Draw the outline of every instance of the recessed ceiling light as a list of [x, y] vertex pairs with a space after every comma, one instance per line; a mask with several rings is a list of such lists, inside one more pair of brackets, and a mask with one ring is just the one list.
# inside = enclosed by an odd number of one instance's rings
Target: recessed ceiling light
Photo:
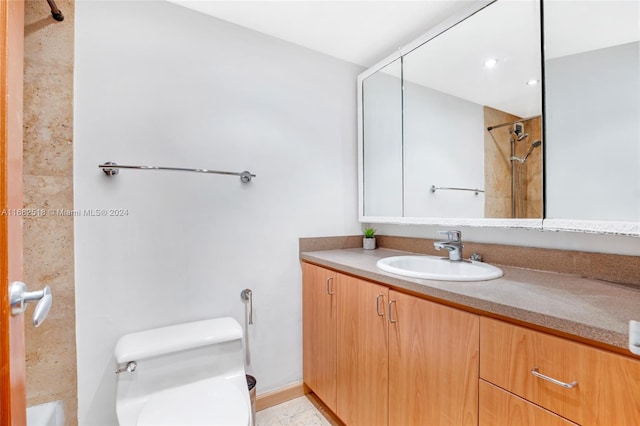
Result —
[[484, 67], [489, 69], [495, 67], [498, 62], [498, 60], [494, 58], [489, 58], [491, 59], [487, 59], [484, 63]]
[[532, 86], [537, 85], [539, 82], [539, 80], [534, 79], [527, 81], [526, 85]]

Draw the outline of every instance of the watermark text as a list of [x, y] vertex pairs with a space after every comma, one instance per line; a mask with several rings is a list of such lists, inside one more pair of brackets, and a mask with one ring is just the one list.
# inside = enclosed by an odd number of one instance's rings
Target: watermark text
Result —
[[123, 209], [104, 208], [96, 209], [89, 208], [85, 209], [38, 209], [24, 208], [22, 209], [4, 209], [0, 211], [0, 215], [5, 216], [32, 217], [124, 217], [129, 216], [129, 209]]

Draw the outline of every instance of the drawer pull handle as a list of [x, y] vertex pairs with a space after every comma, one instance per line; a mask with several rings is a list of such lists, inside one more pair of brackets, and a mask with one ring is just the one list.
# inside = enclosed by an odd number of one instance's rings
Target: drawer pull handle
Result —
[[578, 384], [577, 380], [570, 383], [563, 382], [545, 375], [539, 373], [539, 369], [536, 367], [531, 370], [531, 372], [534, 376], [550, 382], [563, 387], [566, 388], [570, 389], [576, 387]]

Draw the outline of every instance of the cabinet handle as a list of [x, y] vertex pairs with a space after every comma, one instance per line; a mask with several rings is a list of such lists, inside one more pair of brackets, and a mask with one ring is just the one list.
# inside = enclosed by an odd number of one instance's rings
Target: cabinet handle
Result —
[[384, 312], [381, 313], [380, 310], [380, 305], [379, 301], [381, 297], [382, 298], [385, 296], [382, 294], [378, 294], [376, 298], [376, 312], [378, 316], [384, 316]]
[[392, 318], [392, 305], [396, 303], [396, 300], [390, 300], [388, 304], [388, 314], [389, 322], [392, 323], [396, 323], [398, 319], [394, 320]]
[[531, 372], [534, 376], [550, 382], [563, 387], [566, 388], [571, 389], [577, 386], [579, 382], [575, 381], [574, 381], [570, 383], [563, 382], [545, 375], [539, 373], [539, 369], [535, 366], [531, 371]]
[[334, 295], [334, 291], [333, 293], [330, 288], [330, 283], [333, 279], [333, 277], [330, 277], [326, 279], [326, 290], [328, 295]]

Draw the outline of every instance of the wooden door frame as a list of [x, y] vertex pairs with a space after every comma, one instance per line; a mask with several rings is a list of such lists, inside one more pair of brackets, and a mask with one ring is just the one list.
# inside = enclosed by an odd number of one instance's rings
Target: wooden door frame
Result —
[[0, 32], [2, 36], [0, 40], [0, 110], [0, 425], [26, 425], [25, 349], [24, 351], [24, 315], [11, 316], [8, 298], [8, 284], [13, 281], [22, 280], [22, 217], [15, 213], [22, 208], [22, 190], [23, 92], [24, 24], [24, 0], [0, 0]]

